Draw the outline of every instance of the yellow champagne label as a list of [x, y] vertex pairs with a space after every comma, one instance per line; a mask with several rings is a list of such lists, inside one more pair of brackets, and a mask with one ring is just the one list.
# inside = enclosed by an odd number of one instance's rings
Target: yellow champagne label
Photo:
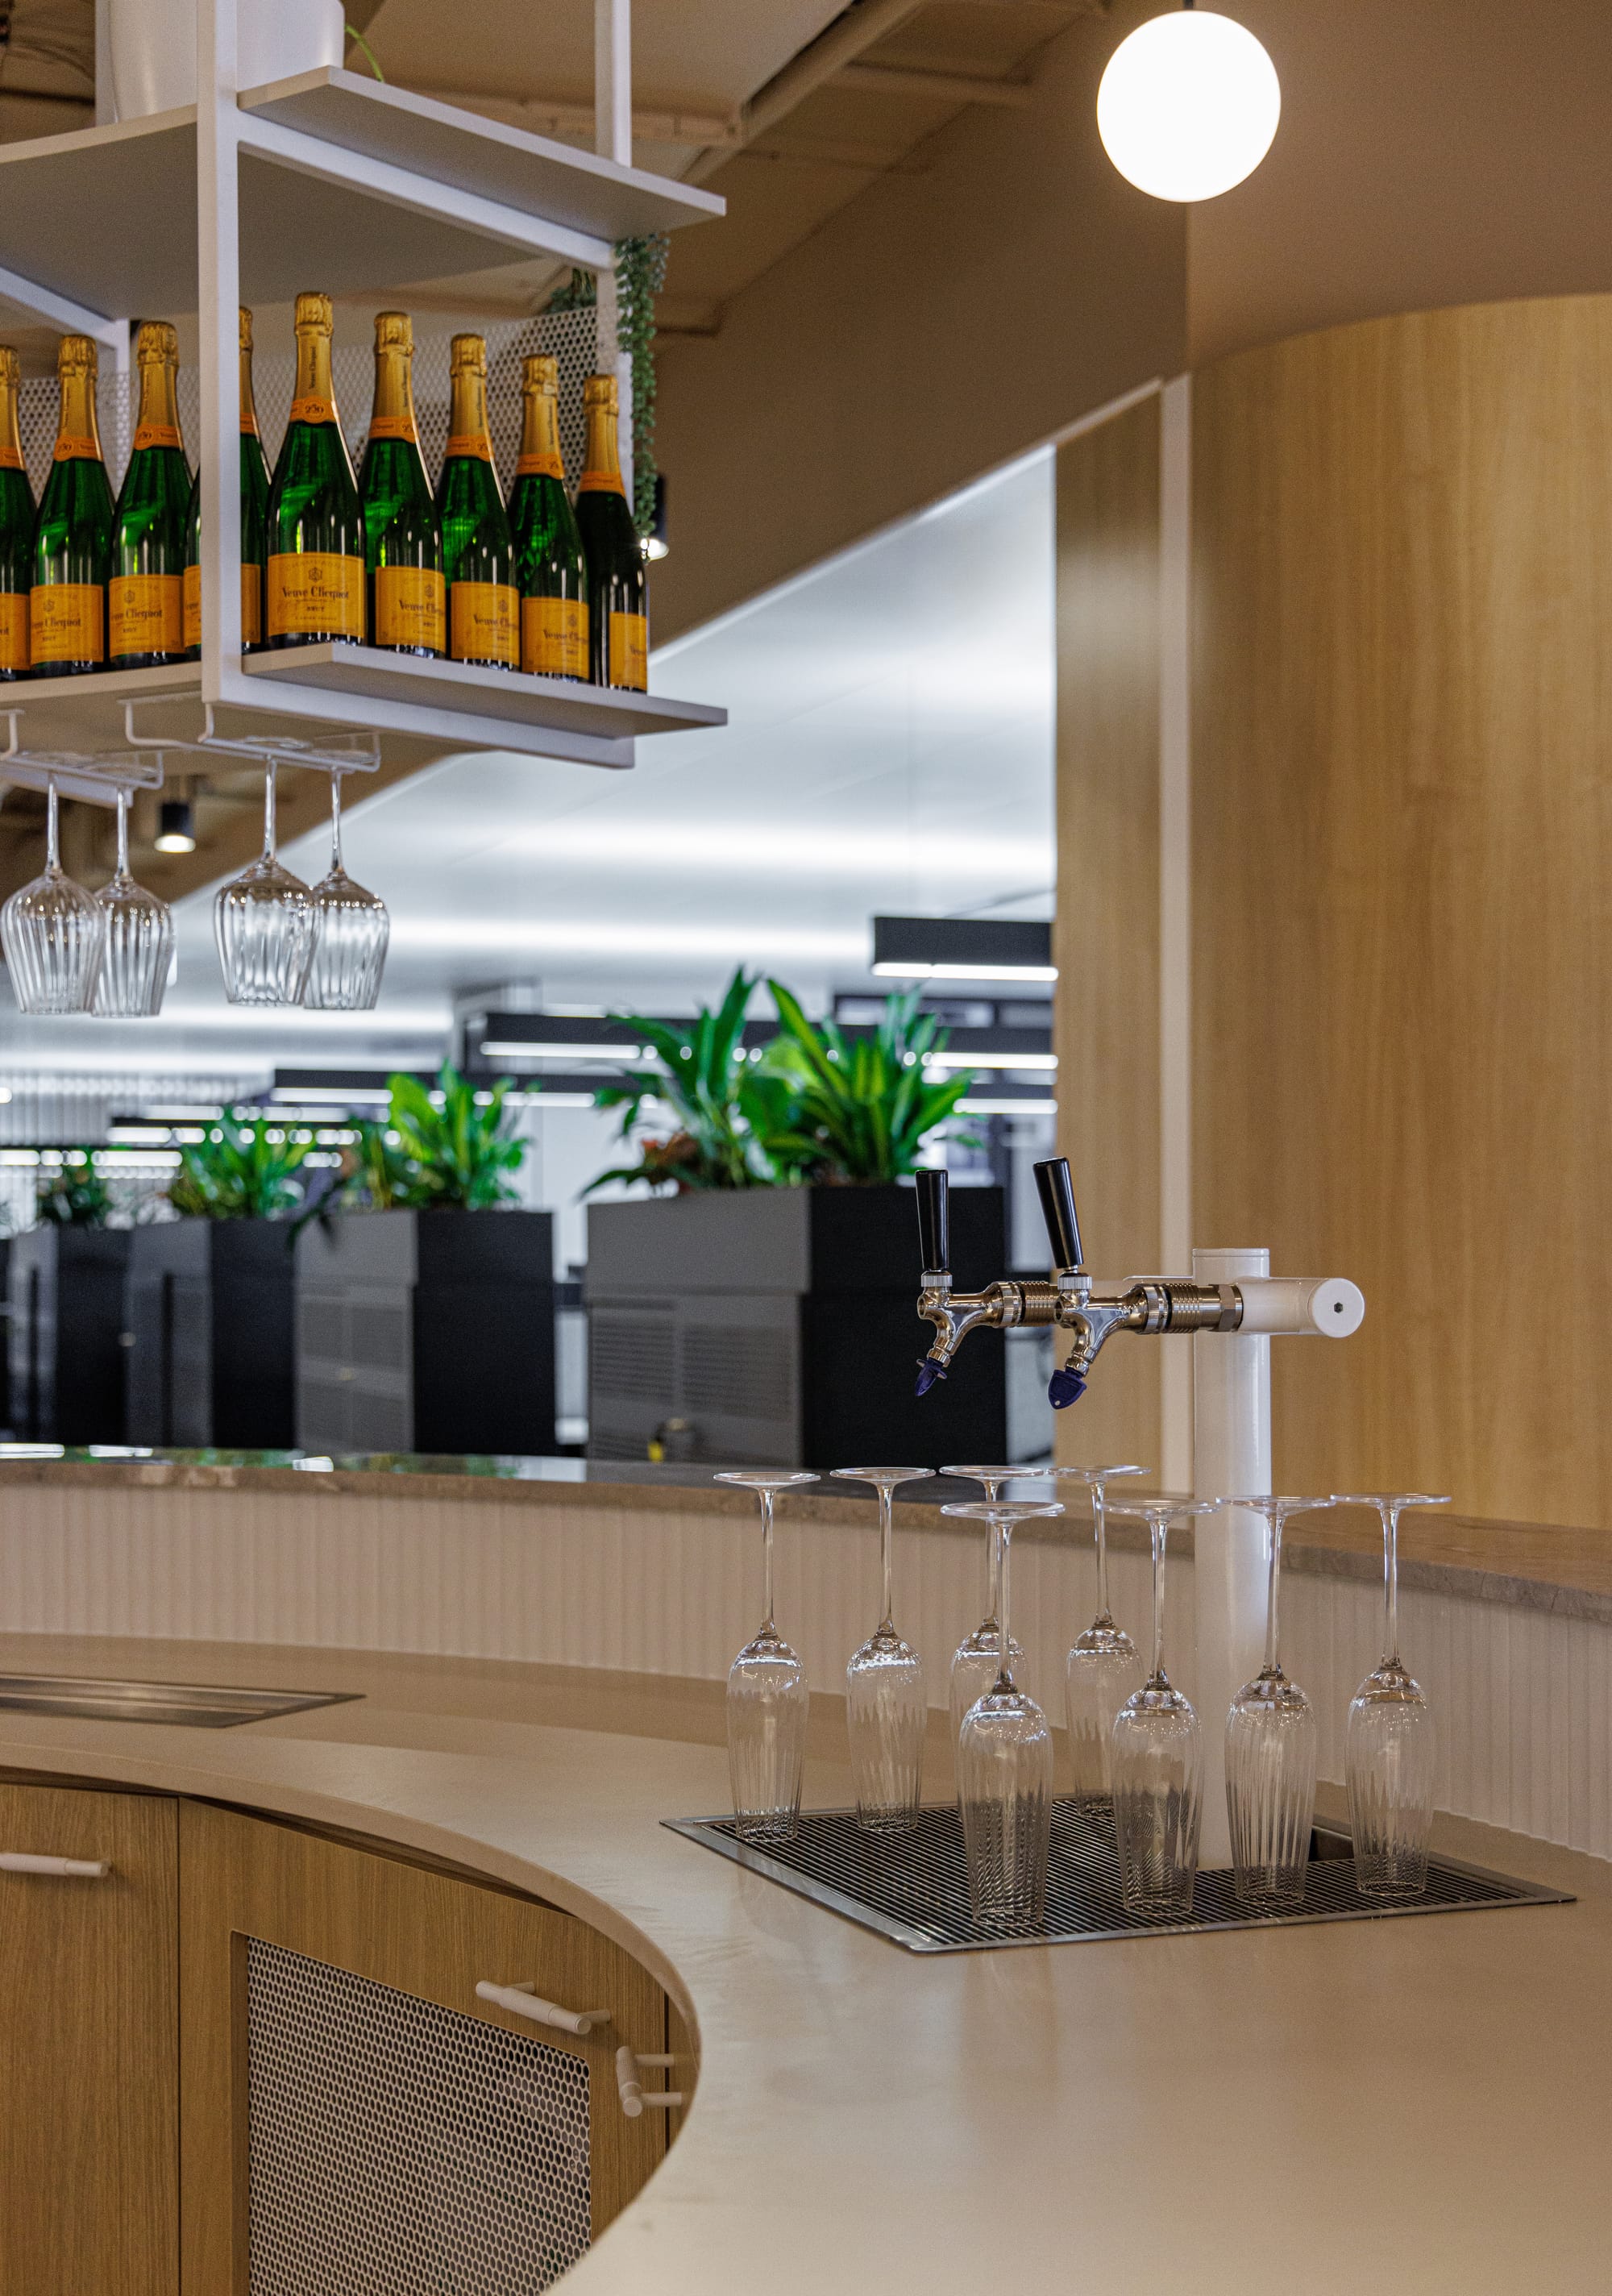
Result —
[[[241, 638], [243, 645], [261, 644], [261, 570], [256, 564], [245, 563], [240, 568]], [[185, 568], [184, 578], [184, 627], [185, 650], [200, 647], [202, 623], [201, 595], [201, 570], [199, 565]]]
[[364, 635], [364, 568], [362, 559], [331, 554], [304, 553], [275, 554], [268, 561], [268, 627], [270, 637], [308, 635], [335, 636], [362, 642]]
[[450, 436], [446, 443], [446, 455], [450, 458], [462, 456], [479, 459], [489, 463], [494, 460], [490, 440], [486, 433], [457, 433]]
[[609, 684], [614, 687], [622, 687], [642, 692], [647, 690], [647, 619], [644, 615], [612, 612], [610, 617], [609, 643]]
[[202, 615], [201, 598], [201, 570], [199, 565], [186, 566], [184, 574], [184, 642], [186, 649], [199, 648], [201, 643]]
[[516, 476], [547, 475], [563, 482], [564, 474], [561, 458], [557, 451], [522, 453], [518, 456], [515, 467]]
[[70, 459], [100, 459], [100, 452], [96, 440], [89, 436], [75, 434], [58, 435], [53, 452], [53, 461], [60, 462]]
[[626, 490], [623, 478], [619, 472], [608, 472], [592, 469], [585, 469], [578, 484], [578, 492], [607, 491], [616, 493], [625, 499]]
[[589, 641], [588, 608], [585, 602], [546, 597], [524, 598], [521, 604], [522, 652], [521, 667], [526, 673], [586, 679], [589, 674]]
[[133, 447], [135, 451], [158, 447], [178, 447], [182, 446], [181, 432], [176, 425], [143, 421], [137, 425], [134, 435]]
[[35, 586], [30, 595], [30, 645], [33, 662], [76, 661], [102, 662], [104, 659], [104, 592], [99, 584]]
[[413, 417], [406, 414], [378, 414], [372, 419], [368, 433], [369, 439], [414, 441], [416, 433]]
[[29, 599], [25, 594], [0, 594], [0, 671], [15, 673], [25, 672], [29, 667]]
[[240, 430], [242, 435], [258, 435], [258, 425], [253, 410], [242, 408], [240, 418]]
[[293, 398], [290, 412], [290, 421], [315, 424], [333, 422], [336, 418], [334, 405], [331, 399], [312, 394]]
[[520, 616], [518, 593], [512, 586], [455, 581], [451, 593], [452, 658], [503, 663], [513, 668], [519, 667]]
[[114, 657], [133, 654], [182, 652], [184, 646], [184, 611], [183, 575], [114, 576], [110, 582], [110, 653]]
[[5, 445], [0, 445], [0, 469], [23, 470], [26, 466], [20, 451]]
[[441, 572], [410, 567], [380, 567], [375, 572], [375, 644], [444, 651], [446, 640], [445, 581]]

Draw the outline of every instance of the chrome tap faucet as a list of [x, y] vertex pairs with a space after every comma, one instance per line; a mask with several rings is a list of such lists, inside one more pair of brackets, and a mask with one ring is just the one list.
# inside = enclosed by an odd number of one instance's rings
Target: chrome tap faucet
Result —
[[921, 1397], [942, 1378], [967, 1332], [977, 1327], [1060, 1326], [1071, 1332], [1073, 1343], [1064, 1365], [1053, 1372], [1047, 1393], [1054, 1409], [1068, 1407], [1084, 1393], [1091, 1367], [1112, 1332], [1123, 1329], [1149, 1333], [1238, 1331], [1244, 1322], [1244, 1294], [1238, 1285], [1205, 1286], [1186, 1278], [1148, 1278], [1133, 1281], [1125, 1292], [1098, 1296], [1086, 1270], [1068, 1161], [1059, 1157], [1034, 1166], [1054, 1265], [1047, 1280], [1001, 1280], [975, 1293], [955, 1292], [949, 1267], [948, 1175], [943, 1170], [924, 1170], [916, 1177], [922, 1269], [917, 1314], [935, 1325], [937, 1337], [920, 1365], [916, 1391]]

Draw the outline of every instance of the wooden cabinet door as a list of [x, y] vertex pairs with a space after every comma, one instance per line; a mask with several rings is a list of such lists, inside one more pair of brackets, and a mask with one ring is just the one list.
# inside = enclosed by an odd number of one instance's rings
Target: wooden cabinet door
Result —
[[175, 2296], [178, 2287], [177, 2099], [177, 1805], [171, 1798], [0, 1783], [0, 1852], [107, 1863], [103, 1879], [73, 1878], [0, 1870], [0, 2292], [16, 2296]]
[[[229, 1810], [182, 1804], [182, 2209], [184, 2296], [295, 2296], [317, 2285], [349, 2296], [400, 2296], [451, 2286], [508, 2295], [546, 2285], [641, 2186], [665, 2151], [665, 2112], [624, 2117], [614, 2058], [622, 2041], [646, 2054], [666, 2049], [667, 1997], [632, 1956], [584, 1923], [536, 1901], [397, 1856]], [[568, 2009], [608, 2009], [610, 2020], [585, 2038], [534, 2024], [476, 1998], [482, 1980], [524, 1985]]]

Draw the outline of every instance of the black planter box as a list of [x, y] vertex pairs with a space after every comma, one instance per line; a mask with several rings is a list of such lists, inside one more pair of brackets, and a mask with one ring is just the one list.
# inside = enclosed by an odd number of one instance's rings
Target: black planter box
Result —
[[297, 1256], [297, 1445], [314, 1452], [552, 1453], [555, 1444], [555, 1309], [551, 1214], [515, 1210], [354, 1213], [312, 1223], [298, 1237]]
[[137, 1228], [131, 1233], [126, 1295], [127, 1440], [134, 1445], [286, 1450], [295, 1443], [295, 1264], [290, 1224], [276, 1220], [189, 1218]]
[[124, 1292], [131, 1231], [44, 1225], [12, 1240], [9, 1256], [8, 1294], [11, 1309], [9, 1346], [13, 1429], [19, 1439], [76, 1445], [125, 1442], [124, 1351]]
[[[946, 1381], [921, 1403], [912, 1394], [917, 1365], [934, 1333], [915, 1314], [920, 1269], [913, 1191], [893, 1185], [714, 1192], [590, 1206], [585, 1295], [589, 1308], [589, 1456], [640, 1459], [667, 1421], [687, 1423], [675, 1439], [676, 1455], [703, 1461], [821, 1469], [858, 1464], [929, 1464], [1004, 1456], [1007, 1439], [1003, 1337], [987, 1330], [970, 1334]], [[951, 1198], [953, 1273], [960, 1290], [994, 1282], [1005, 1272], [1004, 1195], [992, 1188], [953, 1188]]]

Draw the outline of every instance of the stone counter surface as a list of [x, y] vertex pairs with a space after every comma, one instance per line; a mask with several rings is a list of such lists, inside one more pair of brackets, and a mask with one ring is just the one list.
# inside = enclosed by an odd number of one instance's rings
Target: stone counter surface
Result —
[[[659, 1819], [725, 1805], [720, 1686], [547, 1668], [203, 1644], [26, 1637], [0, 1638], [0, 1666], [356, 1690], [363, 1701], [228, 1733], [0, 1716], [0, 1766], [217, 1799], [352, 1830], [448, 1857], [553, 1900], [607, 1930], [657, 1972], [696, 2022], [703, 2060], [695, 2105], [664, 2168], [573, 2274], [577, 2296], [808, 2296], [872, 2286], [898, 2296], [999, 2287], [1094, 2296], [1240, 2296], [1268, 2278], [1338, 2296], [1379, 2280], [1421, 2296], [1600, 2296], [1612, 2232], [1604, 2134], [1612, 2113], [1612, 1884], [1602, 1864], [1468, 1824], [1444, 1824], [1442, 1845], [1459, 1856], [1576, 1890], [1576, 1905], [956, 1956], [913, 1956], [663, 1829]], [[808, 1762], [807, 1801], [843, 1802], [847, 1774], [820, 1756]]]
[[[475, 1505], [654, 1510], [667, 1514], [756, 1518], [750, 1494], [715, 1481], [712, 1467], [591, 1462], [568, 1458], [443, 1458], [417, 1454], [331, 1458], [285, 1453], [76, 1451], [35, 1446], [0, 1447], [0, 1495], [8, 1486], [280, 1494], [299, 1499], [403, 1496]], [[1448, 1509], [1409, 1513], [1400, 1528], [1401, 1584], [1404, 1587], [1612, 1626], [1612, 1534], [1588, 1528], [1470, 1518]], [[1376, 1518], [1362, 1509], [1294, 1517], [1284, 1538], [1284, 1567], [1296, 1573], [1354, 1581], [1381, 1581], [1381, 1535]], [[867, 1520], [872, 1494], [827, 1482], [788, 1493], [779, 1501], [780, 1521], [845, 1525]], [[1068, 1516], [1023, 1526], [1015, 1543], [1090, 1541], [1089, 1519], [1079, 1486], [1059, 1487]], [[939, 1505], [917, 1483], [897, 1496], [903, 1529], [942, 1529]], [[1146, 1545], [1143, 1529], [1116, 1521], [1112, 1525], [1115, 1546], [1136, 1553]], [[1051, 1486], [1028, 1474], [1007, 1495], [1025, 1498], [1050, 1495]], [[1172, 1532], [1171, 1552], [1185, 1560], [1193, 1551], [1190, 1524]], [[978, 1488], [952, 1482], [946, 1498], [978, 1498]]]

